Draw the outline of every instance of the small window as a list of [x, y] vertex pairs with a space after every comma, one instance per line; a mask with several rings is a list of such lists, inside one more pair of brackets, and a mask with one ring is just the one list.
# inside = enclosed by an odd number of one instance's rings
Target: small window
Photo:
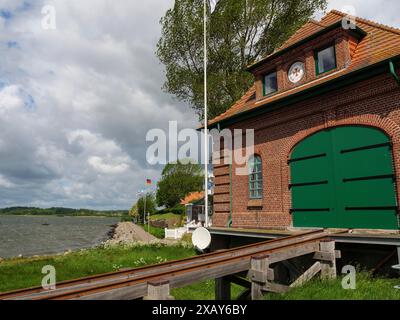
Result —
[[264, 76], [264, 96], [271, 94], [277, 91], [278, 90], [277, 77], [277, 73], [275, 72], [271, 73], [270, 73]]
[[334, 45], [324, 49], [317, 52], [316, 55], [316, 65], [317, 75], [330, 71], [336, 68], [336, 60], [335, 49]]
[[250, 199], [261, 199], [262, 197], [263, 190], [262, 171], [262, 164], [261, 157], [259, 156], [254, 156], [249, 159], [249, 189]]

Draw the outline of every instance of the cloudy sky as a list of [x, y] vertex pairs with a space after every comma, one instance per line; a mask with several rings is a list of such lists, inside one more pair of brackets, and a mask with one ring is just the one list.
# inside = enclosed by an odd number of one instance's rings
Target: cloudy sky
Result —
[[[60, 206], [112, 209], [129, 208], [136, 198], [137, 191], [142, 189], [146, 178], [157, 180], [161, 169], [149, 165], [145, 158], [147, 145], [145, 139], [147, 131], [152, 128], [168, 128], [168, 120], [177, 120], [181, 127], [196, 127], [197, 117], [183, 104], [176, 101], [160, 89], [164, 81], [163, 69], [154, 55], [155, 46], [160, 34], [159, 21], [167, 9], [173, 5], [173, 0], [0, 0], [0, 207], [20, 205], [45, 207]], [[350, 5], [355, 7], [357, 15], [391, 25], [400, 27], [398, 16], [400, 5], [397, 0], [330, 0], [329, 8], [342, 9]], [[44, 30], [41, 23], [43, 18], [41, 11], [46, 4], [54, 5], [57, 15], [57, 30]]]

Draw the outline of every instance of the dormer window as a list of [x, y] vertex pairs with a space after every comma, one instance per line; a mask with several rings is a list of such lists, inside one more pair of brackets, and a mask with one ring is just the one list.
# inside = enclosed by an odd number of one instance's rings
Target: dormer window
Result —
[[266, 74], [263, 79], [263, 95], [266, 96], [276, 92], [278, 90], [277, 77], [277, 72], [272, 72], [267, 74]]
[[337, 66], [336, 61], [336, 57], [335, 48], [333, 45], [316, 52], [315, 56], [316, 70], [317, 75], [319, 75], [330, 71], [336, 68]]

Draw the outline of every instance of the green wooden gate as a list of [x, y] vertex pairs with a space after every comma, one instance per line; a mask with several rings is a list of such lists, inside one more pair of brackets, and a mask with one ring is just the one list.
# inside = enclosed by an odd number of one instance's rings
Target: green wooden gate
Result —
[[389, 138], [381, 131], [370, 127], [358, 126], [337, 127], [319, 132], [307, 138], [295, 147], [290, 160], [291, 176], [292, 209], [293, 223], [294, 227], [358, 228], [371, 229], [399, 229], [397, 209], [396, 193], [391, 144]]

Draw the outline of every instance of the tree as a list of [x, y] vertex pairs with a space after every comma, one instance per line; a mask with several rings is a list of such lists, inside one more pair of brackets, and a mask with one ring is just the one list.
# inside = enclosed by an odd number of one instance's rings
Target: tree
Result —
[[129, 212], [129, 216], [136, 217], [140, 216], [139, 215], [137, 204], [137, 201], [132, 207]]
[[192, 192], [200, 191], [203, 190], [204, 177], [202, 167], [198, 164], [188, 163], [185, 161], [174, 164], [168, 164], [164, 167], [161, 180], [158, 182], [158, 186], [156, 198], [159, 206], [164, 206], [171, 208], [179, 204], [182, 199]]
[[[146, 196], [139, 198], [136, 204], [136, 208], [138, 216], [142, 219], [143, 219], [143, 217], [144, 213], [148, 213], [151, 215], [155, 213], [156, 213], [156, 204], [154, 195], [150, 193], [147, 193]], [[146, 198], [146, 203], [145, 201]]]
[[[327, 0], [219, 0], [216, 9], [212, 15], [209, 11], [208, 62], [209, 117], [212, 118], [224, 112], [245, 93], [252, 84], [254, 80], [253, 76], [245, 70], [247, 66], [271, 53], [293, 34], [296, 30], [312, 17], [316, 11], [325, 9]], [[161, 20], [162, 34], [157, 45], [157, 55], [166, 68], [166, 81], [163, 88], [166, 92], [175, 95], [178, 99], [189, 103], [199, 116], [203, 120], [203, 95], [204, 91], [203, 58], [203, 0], [176, 0], [173, 8], [168, 10]]]

